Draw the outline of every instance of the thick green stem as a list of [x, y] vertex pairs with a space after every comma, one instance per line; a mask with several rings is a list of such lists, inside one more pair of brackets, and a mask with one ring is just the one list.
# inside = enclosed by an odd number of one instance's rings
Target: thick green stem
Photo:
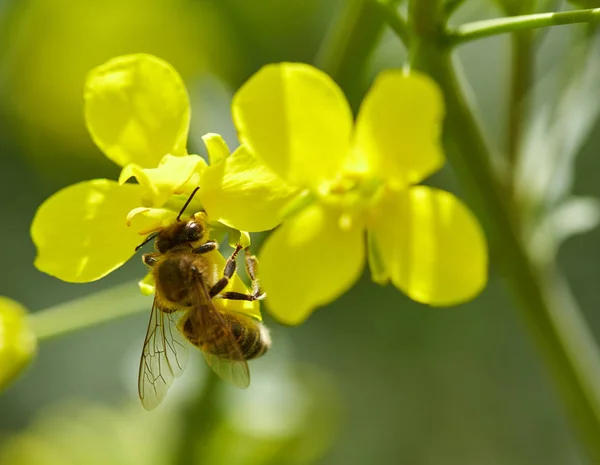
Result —
[[50, 338], [97, 324], [142, 311], [147, 310], [149, 313], [152, 303], [152, 298], [141, 295], [137, 281], [131, 281], [93, 294], [34, 313], [30, 317], [30, 325], [38, 339]]
[[459, 26], [449, 31], [445, 39], [452, 45], [455, 45], [495, 35], [529, 29], [543, 28], [552, 26], [600, 21], [600, 8], [590, 9], [561, 12], [535, 14], [501, 18], [474, 22]]
[[512, 64], [510, 84], [509, 109], [508, 116], [507, 157], [509, 172], [508, 187], [510, 195], [514, 195], [514, 181], [515, 171], [518, 164], [518, 159], [527, 110], [528, 94], [533, 73], [533, 47], [534, 37], [531, 30], [516, 32], [512, 38]]
[[444, 94], [447, 107], [444, 132], [444, 140], [448, 156], [477, 213], [486, 226], [492, 253], [518, 303], [531, 335], [550, 369], [571, 417], [593, 463], [600, 463], [600, 357], [594, 340], [562, 277], [552, 266], [541, 269], [530, 257], [523, 241], [513, 199], [506, 191], [506, 187], [491, 168], [488, 149], [459, 84], [448, 48], [444, 46], [443, 29], [439, 15], [439, 0], [413, 0], [410, 11], [413, 29], [418, 41], [412, 40], [416, 47], [412, 54], [414, 66], [428, 73], [438, 82]]
[[205, 459], [206, 451], [206, 447], [209, 442], [209, 434], [214, 429], [219, 417], [219, 395], [221, 391], [222, 382], [212, 370], [208, 370], [206, 382], [204, 386], [186, 407], [184, 415], [182, 417], [182, 433], [174, 452], [172, 465], [187, 465], [195, 463], [201, 463]]

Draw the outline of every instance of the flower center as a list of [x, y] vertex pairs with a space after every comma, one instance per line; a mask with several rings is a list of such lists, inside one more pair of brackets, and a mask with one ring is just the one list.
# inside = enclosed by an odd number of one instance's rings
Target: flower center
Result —
[[361, 174], [351, 173], [345, 173], [331, 182], [326, 184], [319, 191], [319, 196], [323, 201], [328, 202], [340, 203], [349, 206], [359, 207], [370, 204], [374, 197], [384, 185], [384, 184], [379, 178], [367, 177]]

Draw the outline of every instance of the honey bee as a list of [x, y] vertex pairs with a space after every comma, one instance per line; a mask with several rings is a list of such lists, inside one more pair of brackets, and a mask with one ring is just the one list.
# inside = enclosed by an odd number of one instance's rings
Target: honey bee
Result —
[[174, 223], [151, 234], [135, 250], [154, 239], [155, 252], [142, 255], [144, 263], [150, 267], [155, 283], [155, 295], [148, 328], [143, 347], [138, 378], [138, 392], [143, 406], [148, 410], [155, 408], [163, 399], [174, 378], [183, 374], [187, 357], [187, 341], [201, 350], [208, 365], [223, 379], [240, 388], [247, 388], [250, 382], [250, 377], [247, 361], [262, 355], [269, 349], [271, 342], [268, 329], [257, 320], [244, 314], [217, 308], [213, 299], [245, 300], [250, 301], [260, 300], [265, 296], [260, 289], [256, 275], [257, 261], [245, 248], [245, 259], [247, 273], [252, 282], [252, 293], [248, 294], [223, 290], [236, 272], [236, 259], [243, 246], [238, 245], [227, 260], [221, 275], [205, 254], [218, 249], [218, 243], [208, 239], [208, 230], [204, 221], [198, 216], [182, 221], [181, 216], [196, 192], [196, 188], [183, 207]]

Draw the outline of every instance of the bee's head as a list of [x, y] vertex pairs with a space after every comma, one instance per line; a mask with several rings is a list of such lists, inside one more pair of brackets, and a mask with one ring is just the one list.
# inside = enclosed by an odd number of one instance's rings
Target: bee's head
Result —
[[199, 240], [203, 237], [205, 230], [204, 225], [199, 222], [195, 220], [189, 220], [185, 225], [183, 229], [182, 236], [184, 240], [183, 242], [194, 242]]
[[203, 239], [206, 229], [202, 223], [193, 219], [186, 221], [178, 221], [160, 231], [156, 237], [155, 247], [158, 252], [164, 253], [180, 245], [188, 244], [192, 244]]
[[156, 250], [161, 253], [165, 253], [177, 246], [187, 244], [193, 244], [202, 239], [207, 230], [204, 223], [202, 215], [198, 214], [187, 220], [181, 220], [182, 215], [194, 196], [198, 190], [197, 186], [185, 203], [178, 215], [175, 222], [170, 225], [152, 233], [135, 249], [136, 251], [151, 240], [156, 239], [155, 244]]

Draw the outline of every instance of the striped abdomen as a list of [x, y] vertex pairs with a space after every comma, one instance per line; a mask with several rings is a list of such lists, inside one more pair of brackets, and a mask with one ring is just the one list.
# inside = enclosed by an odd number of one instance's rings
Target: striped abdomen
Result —
[[270, 336], [266, 327], [259, 322], [247, 316], [230, 313], [223, 314], [240, 349], [246, 360], [252, 359], [262, 355], [269, 349], [271, 342]]
[[[268, 350], [271, 344], [271, 340], [268, 329], [259, 322], [245, 315], [226, 312], [219, 312], [224, 324], [216, 325], [214, 321], [210, 320], [204, 322], [205, 325], [210, 321], [214, 324], [210, 328], [204, 327], [196, 327], [193, 318], [185, 317], [181, 329], [188, 341], [205, 352], [215, 355], [223, 360], [249, 360], [262, 355]], [[234, 342], [237, 348], [232, 347]]]

